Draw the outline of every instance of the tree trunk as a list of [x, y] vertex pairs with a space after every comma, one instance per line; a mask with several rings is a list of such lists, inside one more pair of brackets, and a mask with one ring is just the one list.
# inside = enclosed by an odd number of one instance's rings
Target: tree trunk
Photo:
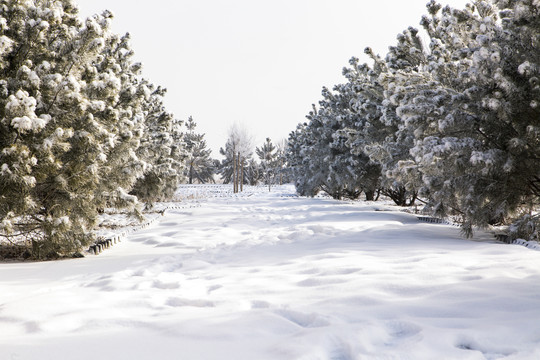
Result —
[[367, 191], [365, 191], [365, 195], [366, 201], [373, 201], [375, 197], [375, 191], [371, 190]]
[[417, 192], [412, 192], [410, 195], [404, 187], [401, 186], [396, 189], [382, 189], [382, 193], [392, 199], [396, 205], [405, 207], [414, 205], [417, 198]]

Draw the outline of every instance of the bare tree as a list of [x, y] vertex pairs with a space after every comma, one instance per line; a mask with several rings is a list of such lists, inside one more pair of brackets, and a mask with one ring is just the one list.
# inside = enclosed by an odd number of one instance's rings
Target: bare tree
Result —
[[253, 138], [244, 127], [236, 123], [229, 128], [227, 143], [226, 141], [225, 149], [221, 148], [220, 153], [226, 157], [221, 172], [222, 178], [230, 180], [233, 184], [233, 191], [236, 193], [243, 190], [243, 185], [245, 181], [245, 174], [246, 164], [252, 156], [253, 148]]

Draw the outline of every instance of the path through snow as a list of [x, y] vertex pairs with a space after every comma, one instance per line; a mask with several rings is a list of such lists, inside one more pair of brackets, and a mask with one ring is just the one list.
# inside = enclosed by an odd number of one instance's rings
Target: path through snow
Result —
[[480, 234], [472, 241], [461, 238], [458, 229], [447, 225], [421, 223], [414, 216], [377, 203], [353, 203], [292, 197], [292, 187], [282, 187], [270, 193], [255, 192], [250, 196], [208, 199], [200, 208], [170, 211], [152, 227], [132, 234], [126, 240], [100, 255], [74, 260], [39, 263], [0, 263], [0, 360], [53, 359], [233, 359], [237, 360], [294, 359], [540, 359], [540, 253], [519, 246], [496, 243], [487, 235]]

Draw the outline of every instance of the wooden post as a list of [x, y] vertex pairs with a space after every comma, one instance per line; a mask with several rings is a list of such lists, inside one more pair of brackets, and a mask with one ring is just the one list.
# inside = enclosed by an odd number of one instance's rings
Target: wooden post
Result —
[[241, 160], [241, 165], [240, 182], [240, 192], [243, 192], [243, 188], [244, 172], [244, 159]]
[[236, 158], [236, 169], [237, 173], [236, 178], [236, 193], [240, 192], [239, 191], [239, 185], [241, 180], [240, 177], [240, 152], [238, 152]]
[[237, 169], [236, 164], [237, 166], [236, 152], [233, 151], [233, 180], [233, 193], [237, 193], [237, 177], [236, 179], [237, 173]]
[[280, 186], [283, 185], [283, 158], [280, 158]]

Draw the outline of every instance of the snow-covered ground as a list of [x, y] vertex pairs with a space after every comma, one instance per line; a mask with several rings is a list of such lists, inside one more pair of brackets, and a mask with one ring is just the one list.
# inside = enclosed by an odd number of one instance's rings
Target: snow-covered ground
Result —
[[204, 201], [200, 207], [170, 210], [149, 228], [132, 233], [120, 243], [98, 256], [53, 262], [0, 264], [0, 360], [51, 359], [247, 359], [540, 359], [540, 253], [521, 246], [496, 243], [490, 235], [479, 233], [472, 241], [461, 238], [457, 227], [421, 222], [413, 215], [396, 211], [393, 207], [379, 203], [341, 202], [323, 198], [309, 199], [291, 196], [294, 188], [280, 187], [271, 192], [249, 189], [241, 196], [216, 196]]

